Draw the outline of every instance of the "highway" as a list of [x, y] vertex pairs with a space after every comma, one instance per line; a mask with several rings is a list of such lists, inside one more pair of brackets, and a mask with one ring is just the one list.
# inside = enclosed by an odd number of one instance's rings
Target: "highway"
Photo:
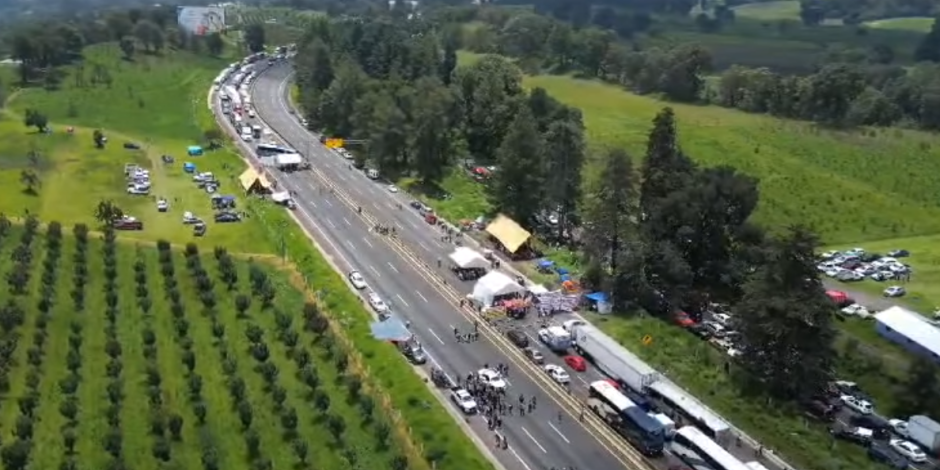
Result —
[[[252, 96], [259, 119], [308, 157], [314, 168], [307, 172], [283, 173], [271, 170], [281, 189], [293, 190], [298, 207], [296, 215], [306, 230], [313, 235], [342, 270], [358, 270], [365, 276], [371, 288], [391, 305], [396, 314], [408, 320], [434, 363], [453, 376], [464, 376], [484, 366], [503, 363], [509, 366], [509, 397], [536, 397], [538, 405], [534, 413], [505, 417], [500, 432], [507, 439], [508, 449], [494, 452], [506, 469], [535, 470], [567, 467], [590, 468], [649, 468], [635, 450], [592, 415], [584, 413], [584, 422], [580, 423], [582, 397], [568, 392], [522, 356], [498, 330], [484, 323], [480, 324], [481, 339], [474, 344], [458, 343], [453, 334], [454, 327], [470, 332], [474, 313], [457, 305], [471, 284], [454, 286], [452, 275], [430, 267], [426, 261], [449, 251], [429, 226], [407, 208], [407, 202], [399, 210], [383, 186], [352, 183], [352, 178], [365, 178], [359, 171], [349, 170], [345, 161], [323, 146], [291, 117], [280, 98], [286, 91], [282, 85], [290, 70], [281, 65], [256, 78]], [[377, 223], [395, 225], [400, 237], [417, 242], [418, 254], [406, 247], [400, 240], [374, 233], [371, 229]], [[469, 419], [473, 431], [487, 444], [495, 445], [495, 437], [479, 416]], [[355, 208], [361, 204], [361, 215]]]

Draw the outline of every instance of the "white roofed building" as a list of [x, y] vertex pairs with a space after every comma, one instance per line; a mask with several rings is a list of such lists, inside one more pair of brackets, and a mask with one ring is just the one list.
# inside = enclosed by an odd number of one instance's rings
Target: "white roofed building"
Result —
[[922, 315], [899, 306], [894, 306], [875, 315], [875, 329], [882, 337], [899, 345], [914, 354], [927, 358], [936, 363], [940, 364], [940, 329], [929, 323]]

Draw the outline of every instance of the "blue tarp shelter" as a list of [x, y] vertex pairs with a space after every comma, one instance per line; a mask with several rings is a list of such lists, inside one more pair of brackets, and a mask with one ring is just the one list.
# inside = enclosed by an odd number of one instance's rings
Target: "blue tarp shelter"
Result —
[[189, 146], [187, 150], [188, 155], [191, 156], [202, 156], [204, 152], [202, 147], [200, 146]]
[[370, 326], [373, 337], [380, 340], [387, 341], [405, 341], [411, 338], [412, 334], [402, 321], [395, 317], [390, 317], [382, 321], [373, 322]]
[[538, 267], [541, 269], [548, 269], [553, 267], [554, 266], [554, 262], [550, 260], [546, 259], [545, 259], [538, 261]]
[[194, 173], [196, 170], [196, 166], [194, 163], [188, 162], [183, 163], [183, 168], [184, 172], [189, 173]]
[[608, 301], [608, 297], [606, 293], [602, 292], [596, 292], [585, 295], [585, 298], [593, 302], [601, 303]]
[[556, 271], [559, 275], [564, 276], [569, 274], [569, 270], [565, 268], [559, 267], [555, 269], [557, 270]]

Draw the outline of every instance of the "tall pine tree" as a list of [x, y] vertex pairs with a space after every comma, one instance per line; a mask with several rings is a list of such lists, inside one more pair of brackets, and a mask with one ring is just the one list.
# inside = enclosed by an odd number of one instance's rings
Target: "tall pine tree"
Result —
[[489, 186], [491, 203], [499, 210], [508, 215], [522, 225], [534, 224], [536, 216], [543, 208], [542, 194], [545, 183], [543, 157], [544, 145], [542, 137], [538, 131], [536, 122], [529, 108], [522, 105], [517, 113], [497, 153], [497, 170]]
[[681, 152], [679, 147], [674, 113], [672, 109], [667, 107], [662, 110], [653, 120], [654, 125], [648, 137], [646, 158], [643, 163], [640, 203], [641, 214], [649, 214], [656, 210], [658, 202], [686, 185], [694, 172], [695, 166], [691, 160]]
[[743, 298], [735, 307], [742, 344], [741, 359], [748, 374], [742, 374], [744, 387], [750, 391], [761, 392], [780, 400], [803, 400], [823, 391], [832, 377], [836, 355], [834, 344], [837, 332], [832, 324], [834, 306], [826, 296], [815, 265], [815, 255], [818, 244], [816, 237], [803, 227], [791, 227], [786, 235], [769, 243], [765, 262], [745, 285]]

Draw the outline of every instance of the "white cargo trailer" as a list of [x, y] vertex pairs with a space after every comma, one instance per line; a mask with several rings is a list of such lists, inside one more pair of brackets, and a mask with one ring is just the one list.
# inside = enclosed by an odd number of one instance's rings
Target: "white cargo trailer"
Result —
[[928, 452], [933, 453], [940, 451], [940, 424], [927, 416], [919, 415], [909, 417], [907, 429], [910, 439], [925, 448]]
[[637, 392], [642, 392], [659, 378], [659, 373], [611, 338], [589, 323], [573, 326], [573, 335], [576, 349], [584, 356], [591, 360], [597, 368], [612, 378], [619, 381]]

